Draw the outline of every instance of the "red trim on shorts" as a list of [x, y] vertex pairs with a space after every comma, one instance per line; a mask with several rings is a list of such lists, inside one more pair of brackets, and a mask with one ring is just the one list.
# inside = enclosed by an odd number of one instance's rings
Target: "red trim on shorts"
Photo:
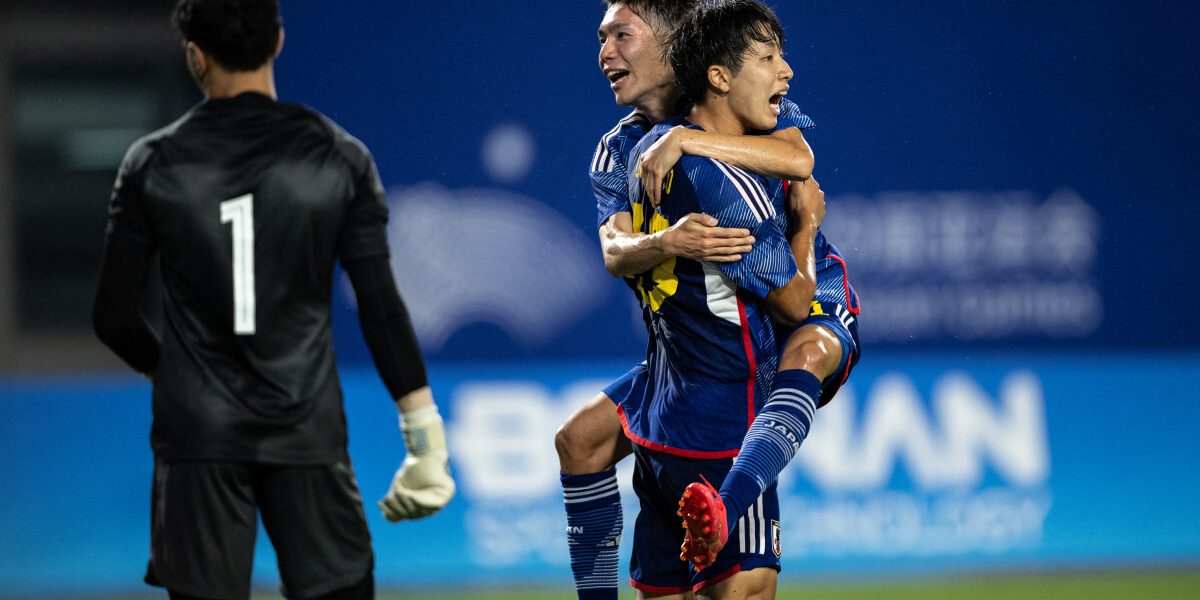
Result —
[[742, 331], [743, 344], [746, 356], [749, 372], [747, 383], [747, 431], [752, 426], [755, 416], [755, 389], [757, 370], [757, 365], [753, 349], [753, 345], [744, 304], [739, 297], [737, 301], [739, 319]]
[[630, 577], [630, 583], [632, 587], [641, 591], [656, 594], [669, 594], [684, 593], [690, 590], [688, 587], [670, 587], [654, 586], [639, 582]]
[[843, 270], [843, 280], [844, 290], [847, 301], [847, 309], [851, 314], [856, 315], [860, 314], [861, 307], [855, 307], [850, 305], [851, 295], [848, 272], [844, 259], [839, 256], [830, 253], [827, 257], [835, 260], [840, 263]]
[[686, 458], [701, 459], [718, 459], [729, 458], [739, 455], [740, 447], [732, 450], [712, 451], [701, 451], [681, 449], [650, 441], [643, 438], [632, 432], [629, 426], [627, 416], [622, 405], [617, 405], [617, 413], [626, 437], [636, 444], [655, 451]]
[[733, 576], [742, 571], [741, 563], [735, 565], [723, 572], [703, 580], [693, 586], [693, 591], [697, 592], [704, 588], [717, 584]]

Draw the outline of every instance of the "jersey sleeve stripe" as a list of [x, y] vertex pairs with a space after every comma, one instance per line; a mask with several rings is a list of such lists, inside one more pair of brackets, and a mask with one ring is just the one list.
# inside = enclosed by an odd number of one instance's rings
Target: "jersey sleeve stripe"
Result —
[[765, 191], [757, 181], [741, 170], [716, 160], [710, 159], [733, 184], [759, 222], [769, 219], [774, 215], [774, 211], [768, 199]]
[[620, 132], [622, 128], [629, 124], [642, 119], [641, 113], [634, 111], [619, 121], [613, 128], [603, 135], [594, 154], [591, 167], [592, 172], [611, 172], [614, 167], [614, 154], [610, 146], [614, 137]]
[[611, 153], [608, 149], [606, 143], [606, 137], [602, 137], [594, 153], [591, 165], [591, 172], [597, 172], [608, 171], [604, 167], [606, 161], [611, 160]]

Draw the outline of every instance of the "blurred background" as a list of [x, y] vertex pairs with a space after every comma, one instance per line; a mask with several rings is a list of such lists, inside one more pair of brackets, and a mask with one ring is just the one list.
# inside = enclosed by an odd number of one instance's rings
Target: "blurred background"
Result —
[[[1005, 574], [1166, 572], [1186, 577], [1171, 593], [1200, 598], [1200, 263], [1196, 260], [1200, 205], [1200, 4], [1191, 1], [775, 2], [795, 76], [789, 97], [818, 123], [808, 135], [827, 202], [826, 234], [842, 251], [862, 300], [863, 359], [838, 399], [818, 414], [813, 433], [782, 478], [784, 588], [905, 580]], [[570, 590], [553, 433], [565, 416], [641, 358], [646, 337], [631, 293], [602, 268], [587, 168], [598, 139], [623, 115], [595, 63], [602, 2], [329, 2], [283, 1], [286, 44], [275, 70], [281, 100], [306, 104], [331, 117], [371, 147], [390, 197], [393, 270], [413, 317], [447, 426], [460, 494], [440, 516], [391, 526], [369, 510], [382, 588], [442, 588], [461, 598], [496, 589]], [[128, 143], [170, 122], [199, 100], [168, 21], [171, 2], [120, 0], [93, 3], [0, 1], [0, 597], [46, 597], [138, 593], [148, 548], [150, 389], [94, 340], [89, 316], [110, 187]], [[370, 365], [344, 277], [335, 293], [336, 338], [358, 479], [370, 509], [404, 455], [392, 404]], [[270, 546], [259, 542], [255, 581], [266, 590], [277, 582]], [[637, 511], [622, 463], [626, 517]]]

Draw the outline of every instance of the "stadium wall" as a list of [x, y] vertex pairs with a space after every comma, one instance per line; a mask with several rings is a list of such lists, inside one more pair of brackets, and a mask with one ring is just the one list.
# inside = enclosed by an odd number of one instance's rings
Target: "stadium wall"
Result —
[[[929, 354], [917, 356], [867, 355], [842, 395], [818, 413], [812, 434], [781, 479], [783, 582], [798, 583], [813, 577], [859, 577], [901, 572], [939, 574], [976, 571], [1200, 564], [1200, 451], [1200, 356], [970, 355]], [[430, 378], [446, 416], [459, 495], [443, 513], [425, 521], [388, 525], [373, 508], [404, 454], [393, 408], [371, 370], [349, 370], [344, 377], [352, 454], [377, 550], [377, 576], [383, 585], [571, 585], [553, 435], [563, 417], [630, 365], [631, 361], [433, 364]], [[127, 377], [66, 377], [57, 381], [0, 379], [0, 450], [5, 458], [0, 479], [0, 595], [137, 590], [147, 555], [151, 455], [148, 447], [149, 389], [145, 382]], [[256, 554], [256, 582], [267, 587], [275, 583], [274, 558], [264, 537]], [[619, 465], [627, 520], [637, 512], [629, 482], [632, 464]]]

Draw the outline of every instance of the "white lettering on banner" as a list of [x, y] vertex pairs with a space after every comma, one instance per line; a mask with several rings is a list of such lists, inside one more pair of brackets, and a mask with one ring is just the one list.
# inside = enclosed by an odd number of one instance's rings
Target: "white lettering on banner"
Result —
[[[1004, 377], [995, 400], [966, 372], [948, 372], [935, 381], [927, 403], [906, 374], [888, 373], [876, 378], [858, 412], [854, 385], [844, 386], [837, 399], [816, 414], [811, 433], [778, 483], [784, 522], [790, 530], [805, 533], [789, 537], [787, 555], [833, 556], [850, 555], [949, 555], [973, 552], [1001, 552], [1038, 543], [1052, 499], [1046, 485], [1050, 470], [1043, 392], [1035, 374], [1019, 370]], [[553, 440], [556, 429], [570, 413], [593, 397], [608, 380], [579, 380], [556, 393], [538, 381], [467, 382], [452, 392], [453, 417], [447, 435], [461, 492], [467, 500], [466, 525], [474, 565], [499, 569], [531, 560], [554, 564], [566, 564], [565, 519]], [[636, 498], [631, 492], [632, 465], [627, 460], [618, 470], [627, 522], [636, 514]], [[893, 476], [902, 467], [912, 484], [898, 484]]]
[[467, 512], [465, 522], [471, 559], [474, 564], [488, 568], [500, 568], [520, 563], [531, 558], [550, 564], [563, 565], [570, 563], [564, 531], [565, 516], [560, 492], [553, 503], [541, 497], [536, 503], [519, 505], [482, 503], [472, 506]]
[[1034, 545], [1041, 539], [1044, 521], [1051, 507], [1050, 493], [1040, 490], [1031, 492], [1004, 488], [991, 488], [978, 493], [953, 493], [931, 496], [915, 493], [883, 492], [860, 498], [781, 495], [781, 515], [789, 529], [804, 533], [788, 537], [788, 553], [794, 556], [820, 555], [833, 557], [849, 555], [908, 556], [927, 556], [960, 554], [978, 551], [996, 553]]
[[556, 430], [575, 409], [591, 399], [611, 381], [604, 380], [580, 380], [572, 383], [556, 395], [539, 383], [532, 381], [506, 381], [469, 383], [456, 389], [453, 396], [455, 418], [451, 424], [449, 441], [460, 481], [468, 494], [492, 501], [529, 501], [543, 498], [550, 493], [561, 495], [557, 455], [553, 441]]
[[[567, 564], [565, 521], [556, 450], [553, 441], [556, 430], [574, 410], [594, 397], [610, 380], [577, 380], [555, 395], [541, 383], [530, 381], [476, 382], [459, 386], [452, 395], [454, 419], [447, 426], [456, 476], [463, 494], [471, 499], [465, 516], [473, 562], [483, 567], [500, 568], [533, 558], [552, 564]], [[631, 488], [632, 468], [622, 468], [619, 476], [623, 499], [635, 501]], [[630, 504], [625, 512], [637, 510]]]
[[986, 459], [1010, 483], [1023, 486], [1041, 485], [1050, 472], [1041, 386], [1033, 374], [1021, 372], [1010, 375], [1001, 386], [1001, 404], [995, 407], [983, 391], [964, 373], [951, 373], [943, 377], [933, 390], [933, 415], [937, 422], [931, 422], [912, 381], [900, 374], [886, 374], [877, 380], [863, 415], [861, 429], [855, 434], [853, 386], [845, 386], [835, 401], [818, 411], [809, 437], [795, 461], [816, 486], [830, 491], [879, 489], [887, 484], [897, 463], [901, 461], [918, 486], [923, 489], [978, 486]]
[[1072, 190], [1063, 188], [1041, 202], [1033, 192], [886, 192], [869, 199], [852, 195], [831, 198], [824, 230], [846, 257], [853, 283], [869, 308], [872, 340], [905, 342], [951, 336], [963, 339], [1001, 339], [1020, 336], [1056, 339], [1085, 337], [1098, 329], [1105, 312], [1093, 273], [1097, 260], [1101, 229], [1099, 214]]

